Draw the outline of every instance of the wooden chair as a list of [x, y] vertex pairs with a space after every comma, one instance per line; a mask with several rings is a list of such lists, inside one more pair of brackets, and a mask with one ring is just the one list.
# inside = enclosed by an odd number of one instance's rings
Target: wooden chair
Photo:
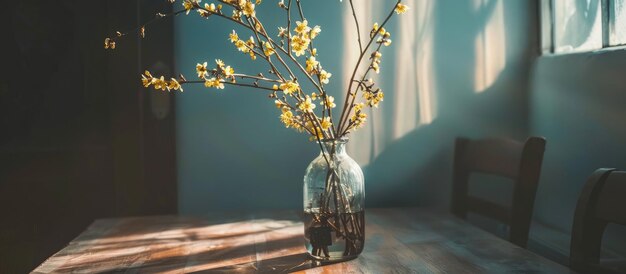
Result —
[[613, 169], [598, 169], [592, 175], [585, 184], [577, 203], [572, 229], [572, 234], [570, 252], [570, 267], [574, 270], [583, 273], [624, 273], [625, 269], [623, 263], [619, 269], [614, 270], [600, 264], [600, 253], [603, 233], [609, 222], [626, 226], [626, 172]]
[[[509, 241], [521, 247], [526, 247], [537, 186], [540, 174], [546, 140], [540, 137], [530, 137], [523, 143], [507, 139], [494, 139], [472, 140], [457, 137], [455, 147], [451, 211], [458, 217], [466, 219], [469, 211], [497, 220], [510, 226]], [[500, 176], [514, 180], [513, 200], [510, 206], [504, 206], [468, 195], [468, 186], [469, 178], [472, 173], [480, 173]]]

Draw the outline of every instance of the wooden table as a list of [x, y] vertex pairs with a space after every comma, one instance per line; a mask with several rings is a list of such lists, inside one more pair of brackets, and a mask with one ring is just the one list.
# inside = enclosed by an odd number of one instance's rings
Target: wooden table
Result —
[[249, 216], [238, 214], [210, 215], [202, 218], [194, 217], [164, 216], [98, 220], [67, 246], [35, 269], [33, 273], [82, 273], [105, 272], [138, 273], [191, 273], [195, 272], [224, 273], [264, 273], [300, 271], [307, 273], [508, 273], [570, 273], [569, 269], [507, 242], [448, 214], [420, 208], [394, 208], [390, 209], [369, 209], [366, 214], [366, 243], [364, 251], [356, 260], [317, 267], [307, 258], [303, 244], [303, 226], [296, 212], [274, 212]]

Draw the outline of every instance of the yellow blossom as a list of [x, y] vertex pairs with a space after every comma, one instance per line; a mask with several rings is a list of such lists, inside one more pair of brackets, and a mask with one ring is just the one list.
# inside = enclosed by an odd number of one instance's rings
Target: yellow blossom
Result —
[[267, 56], [269, 56], [275, 53], [275, 51], [272, 45], [269, 41], [265, 41], [267, 42], [264, 42], [264, 54]]
[[318, 55], [317, 54], [317, 49], [315, 48], [314, 47], [311, 51], [311, 55], [314, 56]]
[[175, 78], [171, 78], [171, 80], [167, 88], [169, 90], [181, 90], [179, 91], [183, 92], [182, 86], [180, 84]]
[[327, 129], [331, 128], [332, 124], [330, 120], [330, 117], [326, 117], [320, 122], [322, 123], [320, 123], [323, 130], [329, 130]]
[[165, 90], [167, 87], [168, 86], [166, 81], [165, 81], [163, 76], [159, 77], [161, 78], [154, 78], [155, 80], [153, 84], [154, 84], [154, 88], [158, 90], [158, 89]]
[[196, 67], [196, 70], [199, 78], [203, 78], [208, 75], [207, 68], [207, 62], [205, 62], [202, 64], [198, 63]]
[[398, 3], [395, 9], [395, 12], [398, 14], [402, 14], [406, 12], [406, 11], [410, 9], [409, 7], [403, 4], [399, 3]]
[[314, 100], [316, 100], [318, 96], [317, 93], [313, 92], [311, 95], [311, 99]]
[[227, 67], [223, 68], [224, 76], [228, 78], [228, 77], [232, 77], [234, 73], [235, 73], [233, 68], [230, 66], [225, 66]]
[[224, 89], [224, 84], [219, 79], [213, 78], [209, 78], [211, 79], [207, 79], [204, 84], [206, 88], [207, 87], [214, 87], [218, 89]]
[[273, 90], [278, 90], [278, 85], [274, 84], [272, 87]]
[[329, 95], [327, 95], [325, 100], [321, 102], [329, 108], [335, 108], [336, 106], [336, 104], [334, 102], [334, 97]]
[[200, 0], [184, 0], [182, 4], [184, 8], [186, 11], [187, 16], [191, 10], [195, 7], [199, 5]]
[[150, 72], [147, 69], [142, 76], [142, 83], [144, 87], [149, 87], [154, 81], [154, 79]]
[[292, 44], [291, 42], [292, 47], [292, 51], [298, 56], [304, 55], [307, 48], [311, 40], [301, 35], [297, 36], [292, 37]]
[[299, 104], [298, 108], [304, 112], [312, 112], [316, 107], [316, 105], [312, 102], [311, 98], [307, 96], [305, 100]]
[[241, 12], [237, 10], [233, 10], [232, 14], [232, 18], [237, 21], [240, 21], [241, 19]]
[[325, 137], [322, 130], [318, 127], [311, 127], [312, 135], [314, 135], [309, 138], [310, 141], [314, 141], [324, 139]]
[[311, 56], [306, 61], [306, 71], [310, 73], [312, 73], [317, 67], [319, 63], [316, 59], [315, 57]]
[[275, 100], [275, 103], [276, 107], [280, 109], [281, 108], [285, 105], [284, 104], [283, 102], [279, 100]]
[[288, 30], [286, 28], [282, 27], [278, 27], [279, 32], [277, 36], [283, 38], [281, 37], [286, 37], [288, 32]]
[[281, 84], [280, 87], [280, 88], [285, 94], [290, 95], [294, 92], [298, 90], [299, 90], [299, 84], [295, 82], [291, 81], [287, 81], [287, 82]]
[[105, 38], [104, 44], [104, 48], [107, 49], [115, 49], [116, 45], [116, 43], [113, 39], [107, 38]]
[[217, 66], [222, 69], [223, 69], [225, 65], [223, 61], [220, 59], [216, 59], [215, 61]]
[[315, 27], [314, 26], [310, 32], [310, 38], [315, 40], [316, 36], [318, 36], [321, 31], [321, 27], [317, 25]]
[[239, 39], [238, 35], [235, 31], [234, 29], [229, 35], [229, 39], [231, 43], [234, 43], [238, 41]]
[[242, 8], [244, 15], [248, 16], [249, 17], [255, 16], [255, 4], [248, 0], [243, 4]]
[[379, 90], [375, 92], [369, 91], [367, 91], [363, 93], [363, 96], [366, 100], [368, 106], [373, 107], [378, 107], [379, 102], [383, 101], [384, 97], [384, 93], [381, 91]]
[[214, 13], [216, 12], [216, 8], [215, 4], [211, 3], [212, 4], [205, 3], [204, 8], [209, 11]]
[[329, 78], [333, 75], [332, 74], [322, 69], [322, 70], [319, 75], [321, 83], [326, 84], [330, 83], [329, 82]]
[[282, 114], [280, 116], [280, 121], [288, 128], [293, 125], [293, 114], [291, 111], [287, 110], [283, 110]]
[[302, 21], [296, 21], [297, 27], [293, 30], [297, 33], [301, 35], [303, 35], [309, 32], [311, 29], [312, 28], [308, 27], [308, 22], [306, 19], [301, 22]]
[[245, 41], [242, 40], [238, 40], [234, 43], [238, 50], [247, 53], [249, 51], [248, 47], [246, 45]]

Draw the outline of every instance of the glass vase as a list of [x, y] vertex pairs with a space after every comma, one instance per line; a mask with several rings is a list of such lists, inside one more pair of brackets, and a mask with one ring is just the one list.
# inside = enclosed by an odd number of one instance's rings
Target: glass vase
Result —
[[348, 139], [322, 140], [320, 155], [309, 164], [304, 177], [304, 219], [306, 247], [309, 254], [313, 259], [323, 262], [334, 262], [348, 260], [355, 258], [363, 251], [365, 231], [364, 208], [364, 178], [361, 168], [344, 150]]

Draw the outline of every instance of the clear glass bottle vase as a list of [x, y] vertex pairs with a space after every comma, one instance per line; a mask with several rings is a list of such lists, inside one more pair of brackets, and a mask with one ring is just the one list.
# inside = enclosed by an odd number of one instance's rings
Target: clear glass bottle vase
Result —
[[353, 159], [349, 157], [344, 148], [348, 139], [322, 140], [322, 150], [319, 156], [309, 164], [304, 177], [304, 217], [306, 247], [310, 256], [316, 260], [324, 262], [334, 262], [347, 260], [355, 258], [363, 251], [365, 231], [364, 206], [364, 178], [361, 168]]

